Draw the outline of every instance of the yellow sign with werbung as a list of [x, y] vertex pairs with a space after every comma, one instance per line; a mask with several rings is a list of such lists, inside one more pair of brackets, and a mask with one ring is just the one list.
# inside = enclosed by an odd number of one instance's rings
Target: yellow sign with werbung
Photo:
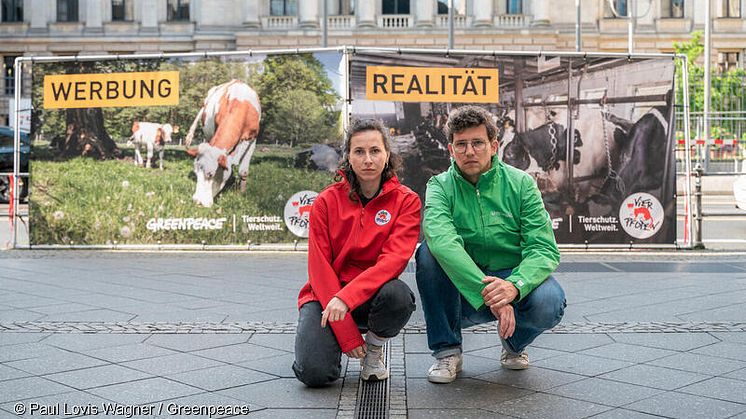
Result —
[[499, 94], [498, 69], [468, 68], [393, 67], [389, 66], [367, 66], [366, 71], [366, 99], [409, 102], [456, 102], [497, 103]]
[[44, 76], [44, 101], [43, 105], [44, 109], [78, 108], [123, 107], [178, 105], [179, 101], [179, 71], [164, 71], [162, 72], [139, 72], [123, 73], [89, 74], [49, 75]]

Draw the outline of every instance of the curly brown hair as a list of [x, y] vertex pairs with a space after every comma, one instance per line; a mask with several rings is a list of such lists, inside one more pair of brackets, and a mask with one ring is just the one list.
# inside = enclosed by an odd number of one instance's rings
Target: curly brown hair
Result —
[[492, 115], [486, 110], [480, 107], [470, 105], [466, 105], [453, 110], [449, 114], [445, 129], [449, 142], [453, 143], [453, 137], [454, 133], [461, 132], [469, 128], [485, 125], [490, 142], [496, 140], [497, 132], [497, 127], [493, 120]]
[[[353, 120], [347, 131], [343, 146], [343, 154], [338, 169], [343, 173], [345, 178], [351, 186], [349, 197], [351, 201], [357, 202], [362, 194], [361, 187], [356, 175], [353, 170], [349, 160], [349, 156], [351, 147], [351, 138], [356, 134], [367, 131], [376, 131], [381, 134], [384, 148], [389, 155], [389, 158], [385, 166], [381, 176], [381, 185], [385, 182], [396, 175], [401, 165], [401, 158], [391, 150], [391, 141], [388, 133], [388, 129], [381, 121], [373, 119]], [[342, 180], [341, 174], [337, 174], [335, 178], [336, 182]]]

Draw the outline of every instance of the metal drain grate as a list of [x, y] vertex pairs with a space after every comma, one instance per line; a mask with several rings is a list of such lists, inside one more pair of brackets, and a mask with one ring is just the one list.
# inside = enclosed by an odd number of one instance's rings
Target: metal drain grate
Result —
[[[354, 417], [357, 419], [389, 419], [389, 386], [391, 379], [381, 381], [364, 381], [360, 380], [358, 388], [357, 401]], [[386, 365], [390, 368], [391, 364], [390, 341], [384, 345], [384, 358]]]

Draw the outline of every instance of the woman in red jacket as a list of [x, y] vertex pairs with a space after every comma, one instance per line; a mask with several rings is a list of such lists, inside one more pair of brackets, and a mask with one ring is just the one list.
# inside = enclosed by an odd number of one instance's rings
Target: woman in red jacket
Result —
[[421, 202], [412, 190], [400, 184], [395, 174], [399, 160], [391, 152], [388, 131], [378, 120], [354, 121], [346, 137], [338, 181], [320, 193], [313, 204], [310, 216], [308, 262], [308, 281], [300, 291], [298, 306], [300, 311], [296, 336], [294, 371], [297, 378], [308, 386], [315, 387], [330, 384], [340, 376], [342, 352], [349, 357], [362, 359], [361, 377], [365, 380], [382, 380], [388, 378], [388, 371], [383, 361], [382, 347], [387, 339], [397, 335], [407, 322], [415, 308], [414, 295], [407, 285], [397, 278], [405, 268], [415, 248], [419, 234]]

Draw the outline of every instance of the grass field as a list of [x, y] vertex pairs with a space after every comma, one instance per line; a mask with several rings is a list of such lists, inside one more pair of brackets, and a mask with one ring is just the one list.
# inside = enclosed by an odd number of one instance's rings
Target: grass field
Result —
[[[252, 158], [246, 194], [241, 194], [236, 185], [227, 186], [211, 208], [202, 208], [193, 203], [191, 198], [195, 188], [195, 179], [192, 170], [193, 162], [182, 149], [168, 148], [163, 170], [136, 167], [131, 160], [132, 149], [124, 149], [125, 158], [117, 160], [99, 161], [87, 158], [77, 158], [66, 161], [31, 160], [30, 231], [31, 244], [110, 244], [114, 243], [149, 244], [200, 244], [203, 240], [208, 244], [245, 244], [249, 239], [254, 243], [287, 243], [297, 239], [282, 223], [282, 231], [249, 231], [241, 216], [282, 216], [286, 202], [294, 193], [304, 190], [319, 191], [331, 182], [333, 175], [328, 172], [292, 168], [294, 150], [268, 147], [260, 145]], [[152, 231], [147, 228], [148, 221], [157, 218], [227, 218], [222, 230], [170, 230]], [[33, 156], [50, 155], [43, 145], [35, 145]]]

